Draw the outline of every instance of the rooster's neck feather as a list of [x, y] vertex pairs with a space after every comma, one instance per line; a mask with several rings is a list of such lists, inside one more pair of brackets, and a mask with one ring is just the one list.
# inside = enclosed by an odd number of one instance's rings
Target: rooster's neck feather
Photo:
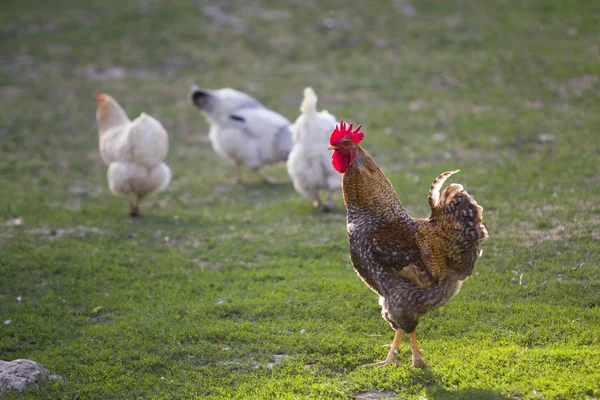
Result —
[[342, 182], [345, 202], [347, 207], [350, 202], [355, 206], [361, 209], [366, 210], [375, 215], [383, 217], [406, 219], [410, 218], [406, 212], [393, 188], [392, 184], [369, 154], [357, 145], [356, 148], [356, 157], [345, 173]]

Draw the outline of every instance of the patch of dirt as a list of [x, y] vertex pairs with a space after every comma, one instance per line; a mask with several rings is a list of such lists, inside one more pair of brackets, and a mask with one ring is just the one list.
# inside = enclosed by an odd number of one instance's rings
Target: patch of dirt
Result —
[[551, 229], [545, 230], [532, 229], [524, 230], [523, 233], [527, 239], [520, 241], [520, 245], [524, 247], [530, 247], [537, 244], [547, 241], [555, 241], [568, 238], [570, 235], [569, 233], [565, 233], [566, 229], [563, 225], [559, 225]]
[[[548, 220], [551, 226], [547, 229], [541, 229], [532, 221], [523, 221], [519, 222], [517, 227], [499, 232], [498, 235], [502, 237], [512, 237], [518, 239], [518, 245], [522, 247], [530, 247], [548, 241], [565, 241], [578, 234], [589, 232], [595, 238], [600, 240], [600, 233], [597, 229], [600, 225], [600, 216], [594, 215], [582, 214], [569, 220], [562, 219], [558, 218], [558, 214], [562, 211], [564, 207], [552, 204], [540, 205], [532, 204], [529, 206], [523, 203], [522, 208], [529, 208], [532, 216]], [[586, 210], [590, 208], [590, 202], [581, 202], [579, 209]]]

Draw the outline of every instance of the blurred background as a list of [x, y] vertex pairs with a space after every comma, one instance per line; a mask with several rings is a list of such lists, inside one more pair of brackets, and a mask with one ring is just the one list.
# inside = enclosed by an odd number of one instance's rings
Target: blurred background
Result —
[[[0, 268], [0, 319], [13, 322], [0, 328], [0, 354], [4, 359], [33, 358], [68, 380], [53, 393], [57, 398], [78, 393], [95, 398], [150, 396], [148, 389], [166, 396], [242, 396], [250, 392], [266, 399], [278, 393], [311, 398], [351, 395], [374, 387], [410, 396], [435, 385], [452, 399], [456, 388], [482, 388], [493, 392], [463, 392], [473, 398], [535, 398], [537, 392], [572, 398], [598, 395], [597, 389], [600, 220], [600, 3], [586, 0], [396, 0], [98, 1], [66, 0], [54, 1], [3, 1], [0, 14]], [[378, 161], [413, 216], [428, 216], [427, 193], [432, 180], [443, 170], [462, 169], [451, 181], [462, 183], [485, 209], [484, 220], [491, 236], [473, 278], [451, 306], [422, 321], [428, 360], [439, 367], [432, 375], [397, 369], [385, 373], [357, 368], [385, 350], [392, 332], [382, 321], [374, 298], [350, 269], [341, 194], [334, 198], [338, 211], [322, 216], [294, 191], [283, 164], [266, 169], [281, 185], [264, 185], [248, 174], [250, 183], [234, 186], [235, 168], [224, 165], [209, 145], [207, 121], [186, 97], [192, 83], [208, 88], [232, 87], [247, 93], [294, 122], [306, 85], [315, 88], [320, 105], [340, 119], [361, 124], [366, 135], [362, 145]], [[110, 195], [98, 146], [94, 96], [101, 91], [114, 96], [132, 118], [145, 111], [160, 120], [170, 134], [170, 150], [166, 160], [174, 174], [169, 189], [144, 201], [140, 220], [128, 218], [125, 198]], [[275, 354], [290, 355], [275, 380], [266, 366]], [[176, 384], [167, 388], [159, 376], [175, 379]], [[293, 336], [304, 329], [308, 336]]]
[[[425, 169], [432, 177], [441, 165], [483, 163], [486, 176], [493, 165], [533, 155], [556, 156], [556, 146], [574, 149], [573, 167], [597, 173], [596, 164], [583, 166], [585, 154], [596, 156], [598, 88], [598, 7], [591, 2], [547, 1], [420, 1], [398, 0], [348, 3], [341, 1], [107, 1], [95, 3], [64, 1], [49, 6], [32, 0], [6, 3], [1, 16], [0, 126], [3, 178], [19, 170], [40, 184], [59, 173], [70, 179], [86, 179], [89, 173], [101, 183], [102, 170], [96, 145], [93, 95], [104, 91], [114, 96], [134, 118], [142, 110], [156, 116], [169, 131], [173, 145], [169, 160], [175, 169], [175, 180], [184, 179], [188, 171], [206, 168], [214, 157], [206, 140], [207, 124], [185, 97], [192, 82], [208, 88], [232, 87], [247, 93], [294, 121], [304, 86], [312, 85], [320, 97], [320, 106], [345, 119], [362, 124], [375, 139], [370, 144], [371, 152], [394, 149], [378, 155], [392, 173], [406, 165]], [[575, 150], [573, 144], [585, 141], [591, 144]], [[210, 168], [221, 179], [219, 168]], [[517, 178], [508, 169], [506, 178]]]

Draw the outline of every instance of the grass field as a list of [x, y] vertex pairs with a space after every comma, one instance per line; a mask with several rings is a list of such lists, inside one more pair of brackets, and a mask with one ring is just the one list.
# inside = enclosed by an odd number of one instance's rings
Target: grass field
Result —
[[[524, 0], [410, 0], [349, 2], [337, 1], [80, 1], [41, 2], [26, 0], [3, 3], [0, 23], [0, 360], [33, 359], [64, 379], [26, 390], [26, 399], [316, 398], [359, 397], [365, 392], [405, 399], [600, 399], [600, 8], [596, 1]], [[418, 332], [430, 369], [412, 369], [407, 342], [400, 347], [400, 366], [378, 369], [361, 365], [385, 358], [394, 333], [381, 318], [377, 300], [350, 268], [341, 193], [334, 198], [338, 211], [322, 216], [294, 192], [283, 164], [265, 171], [282, 183], [267, 186], [248, 173], [246, 184], [234, 186], [235, 169], [221, 162], [209, 146], [206, 121], [185, 97], [192, 82], [209, 88], [232, 87], [245, 91], [294, 121], [305, 85], [314, 86], [322, 106], [342, 119], [364, 125], [364, 146], [381, 164], [410, 213], [426, 217], [428, 186], [440, 171], [461, 168], [451, 181], [462, 183], [485, 209], [484, 221], [491, 235], [473, 276], [449, 305], [421, 319]], [[98, 152], [94, 97], [100, 90], [114, 96], [133, 117], [144, 111], [160, 119], [171, 135], [168, 162], [174, 173], [169, 190], [145, 200], [139, 220], [127, 217], [127, 199], [109, 194], [105, 168]]]

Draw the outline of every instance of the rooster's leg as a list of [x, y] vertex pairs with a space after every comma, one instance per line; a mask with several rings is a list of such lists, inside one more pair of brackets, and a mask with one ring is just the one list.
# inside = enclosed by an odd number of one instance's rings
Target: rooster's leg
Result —
[[428, 365], [421, 357], [421, 351], [418, 347], [418, 345], [416, 335], [416, 331], [412, 331], [414, 332], [409, 333], [410, 344], [412, 353], [412, 365], [415, 367], [427, 367]]
[[129, 214], [131, 217], [135, 217], [139, 216], [139, 198], [134, 194], [129, 194], [129, 203], [130, 209]]
[[397, 357], [396, 353], [403, 338], [405, 333], [403, 330], [399, 329], [396, 332], [396, 333], [387, 356], [385, 360], [370, 364], [366, 364], [369, 366], [373, 366], [382, 367], [387, 365], [392, 364], [397, 362]]

